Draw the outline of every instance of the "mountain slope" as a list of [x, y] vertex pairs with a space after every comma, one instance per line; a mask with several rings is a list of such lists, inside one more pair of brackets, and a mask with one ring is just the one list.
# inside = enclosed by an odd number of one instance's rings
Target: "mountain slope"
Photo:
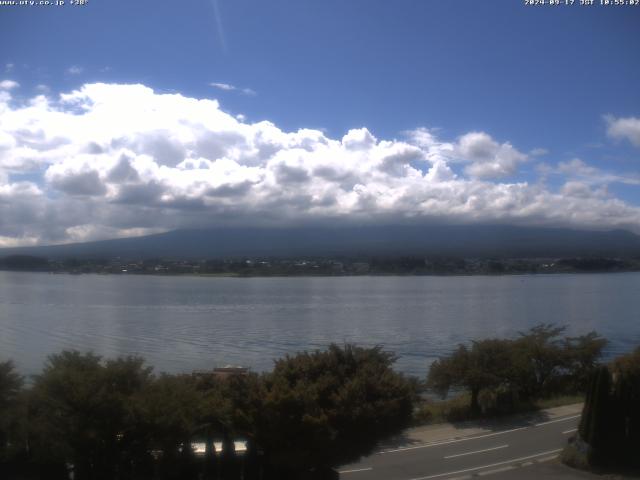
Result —
[[640, 255], [640, 237], [627, 231], [584, 231], [564, 229], [485, 225], [461, 226], [374, 226], [331, 228], [237, 228], [198, 230], [179, 230], [148, 236], [63, 245], [0, 249], [0, 256], [24, 254], [54, 258], [159, 258], [178, 259], [248, 257], [348, 256], [403, 255], [442, 255], [472, 257], [545, 257], [599, 255], [604, 256], [623, 256]]

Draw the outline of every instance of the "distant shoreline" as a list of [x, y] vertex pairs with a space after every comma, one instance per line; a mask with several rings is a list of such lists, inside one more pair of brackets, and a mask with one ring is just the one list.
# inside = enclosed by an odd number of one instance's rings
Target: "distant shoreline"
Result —
[[359, 256], [343, 257], [255, 257], [189, 260], [181, 259], [108, 257], [104, 258], [78, 258], [56, 259], [23, 255], [15, 255], [0, 258], [0, 270], [80, 274], [90, 273], [116, 275], [191, 275], [217, 277], [312, 277], [371, 276], [417, 276], [508, 275], [572, 273], [607, 273], [640, 271], [640, 257], [606, 257], [602, 256], [570, 257], [539, 257], [535, 258], [507, 257], [453, 257], [439, 256], [433, 257], [402, 255], [376, 257]]
[[238, 279], [261, 278], [337, 278], [370, 277], [486, 277], [550, 276], [565, 275], [612, 274], [640, 273], [640, 269], [627, 270], [597, 271], [599, 270], [588, 271], [584, 270], [578, 271], [528, 272], [512, 272], [492, 273], [482, 272], [472, 273], [468, 272], [434, 273], [394, 273], [330, 274], [310, 274], [306, 273], [296, 274], [251, 274], [229, 273], [160, 273], [142, 272], [120, 273], [88, 272], [55, 271], [35, 270], [16, 270], [0, 269], [0, 272], [17, 273], [38, 273], [56, 275], [78, 276], [83, 275], [135, 277], [147, 277], [176, 278], [180, 277], [199, 278], [231, 278]]

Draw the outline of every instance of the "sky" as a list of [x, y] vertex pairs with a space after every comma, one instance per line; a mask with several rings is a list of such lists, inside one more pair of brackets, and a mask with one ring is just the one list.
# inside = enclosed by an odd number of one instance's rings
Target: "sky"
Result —
[[0, 247], [73, 242], [138, 235], [194, 227], [376, 224], [483, 223], [640, 231], [640, 6], [525, 5], [523, 1], [373, 0], [184, 0], [180, 2], [89, 0], [83, 5], [0, 5]]

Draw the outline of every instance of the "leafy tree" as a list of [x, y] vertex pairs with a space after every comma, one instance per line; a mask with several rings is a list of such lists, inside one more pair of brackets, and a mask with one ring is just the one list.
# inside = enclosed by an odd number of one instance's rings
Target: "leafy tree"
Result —
[[0, 463], [8, 460], [11, 455], [11, 451], [16, 451], [15, 443], [20, 443], [20, 428], [21, 412], [19, 400], [22, 392], [23, 382], [22, 377], [15, 372], [14, 364], [10, 361], [0, 362]]
[[479, 398], [481, 390], [493, 390], [500, 389], [509, 394], [509, 398], [518, 397], [525, 400], [534, 398], [561, 390], [582, 391], [586, 389], [590, 374], [596, 367], [606, 342], [595, 331], [582, 336], [560, 338], [566, 328], [545, 324], [540, 324], [519, 335], [517, 339], [490, 339], [472, 342], [470, 346], [460, 345], [453, 353], [434, 362], [429, 371], [427, 382], [428, 386], [441, 395], [446, 396], [451, 388], [459, 388], [468, 390], [471, 396], [470, 407], [472, 415], [480, 412]]
[[584, 335], [576, 337], [566, 337], [563, 341], [563, 347], [565, 354], [565, 365], [568, 375], [571, 379], [572, 386], [575, 390], [583, 392], [586, 391], [591, 374], [596, 370], [604, 348], [609, 343], [596, 332], [592, 331]]
[[382, 351], [382, 347], [362, 348], [347, 344], [342, 347], [333, 344], [326, 351], [304, 352], [275, 361], [274, 371], [264, 377], [261, 389], [262, 407], [253, 435], [273, 465], [295, 472], [325, 472], [334, 466], [354, 460], [369, 452], [380, 439], [401, 429], [410, 421], [415, 392], [411, 381], [390, 369], [396, 358], [393, 354]]
[[106, 386], [105, 401], [111, 408], [103, 412], [112, 419], [111, 431], [106, 432], [107, 438], [115, 438], [116, 442], [104, 444], [110, 447], [105, 453], [110, 462], [114, 462], [118, 478], [130, 478], [147, 463], [148, 449], [144, 439], [144, 435], [137, 428], [137, 420], [135, 416], [134, 399], [147, 385], [153, 381], [152, 368], [145, 365], [144, 358], [129, 356], [107, 361], [104, 366], [104, 376], [103, 380]]
[[104, 366], [100, 357], [90, 353], [84, 354], [74, 351], [65, 351], [59, 354], [50, 356], [41, 375], [36, 376], [30, 398], [30, 423], [31, 443], [37, 460], [73, 464], [75, 479], [80, 480], [87, 478], [98, 479], [113, 478], [122, 466], [129, 444], [131, 418], [130, 401], [133, 395], [149, 381], [151, 369], [144, 366], [142, 359], [130, 357], [108, 362]]
[[616, 429], [616, 449], [625, 463], [640, 467], [640, 459], [638, 455], [640, 449], [640, 346], [635, 351], [615, 359], [611, 367], [615, 381], [614, 403], [615, 407], [613, 424]]
[[482, 389], [496, 388], [507, 381], [512, 353], [512, 344], [509, 340], [491, 339], [472, 342], [471, 349], [462, 344], [449, 356], [435, 361], [430, 368], [427, 383], [433, 389], [444, 397], [452, 387], [467, 389], [471, 395], [470, 407], [472, 414], [480, 413], [479, 396]]
[[624, 466], [640, 467], [638, 456], [640, 449], [640, 381], [640, 347], [636, 351], [615, 359], [609, 367], [601, 366], [592, 373], [588, 392], [579, 428], [579, 438], [587, 443], [587, 460], [590, 465], [619, 467]]
[[610, 438], [607, 419], [607, 415], [610, 411], [611, 404], [610, 399], [611, 377], [609, 370], [606, 366], [601, 366], [592, 375], [583, 413], [579, 427], [579, 432], [582, 438], [589, 443], [592, 448], [601, 455], [601, 451], [607, 447]]
[[521, 334], [519, 338], [514, 341], [512, 364], [512, 381], [518, 388], [518, 392], [525, 398], [535, 398], [545, 391], [555, 377], [561, 373], [566, 364], [566, 353], [562, 345], [562, 340], [558, 337], [565, 331], [566, 327], [558, 327], [551, 324], [540, 324]]
[[170, 375], [164, 374], [144, 386], [133, 399], [136, 436], [141, 439], [150, 452], [154, 452], [160, 459], [161, 478], [189, 478], [194, 467], [191, 452], [191, 443], [194, 432], [202, 425], [204, 415], [202, 396], [196, 388], [196, 382], [191, 375]]

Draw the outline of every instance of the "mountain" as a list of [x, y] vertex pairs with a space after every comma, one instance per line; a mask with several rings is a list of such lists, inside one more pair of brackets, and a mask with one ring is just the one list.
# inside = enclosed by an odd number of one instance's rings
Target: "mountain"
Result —
[[112, 258], [143, 259], [147, 258], [192, 259], [243, 257], [261, 257], [396, 256], [420, 255], [429, 256], [496, 257], [640, 256], [640, 236], [624, 230], [602, 231], [589, 231], [554, 228], [539, 228], [498, 225], [477, 225], [433, 226], [384, 226], [289, 228], [235, 228], [196, 230], [179, 230], [147, 236], [62, 245], [0, 249], [0, 257], [19, 254], [47, 257], [53, 259], [74, 258]]

